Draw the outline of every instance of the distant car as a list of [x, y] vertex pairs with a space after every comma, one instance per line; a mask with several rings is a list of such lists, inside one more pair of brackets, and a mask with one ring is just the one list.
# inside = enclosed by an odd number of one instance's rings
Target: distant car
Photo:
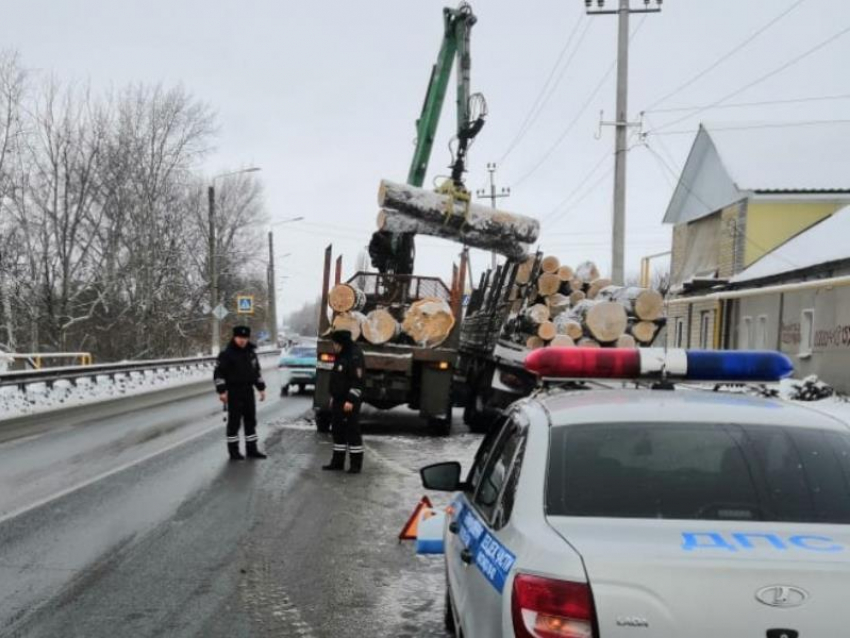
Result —
[[[441, 463], [421, 470], [427, 488], [456, 491], [444, 536], [447, 588], [446, 626], [452, 635], [468, 638], [614, 638], [643, 635], [654, 638], [713, 638], [717, 636], [776, 638], [834, 637], [848, 635], [850, 608], [844, 603], [850, 577], [850, 427], [813, 409], [741, 394], [675, 389], [663, 382], [654, 389], [549, 390], [516, 403], [485, 438], [465, 480], [457, 463]], [[614, 354], [601, 368], [622, 369]], [[578, 351], [571, 356], [591, 361], [598, 355]], [[557, 375], [557, 362], [545, 368], [548, 378]], [[734, 367], [742, 360], [729, 357], [723, 365]], [[587, 377], [574, 367], [569, 376]]]
[[294, 386], [299, 393], [303, 393], [309, 386], [315, 386], [316, 379], [317, 351], [315, 344], [299, 344], [291, 347], [282, 354], [278, 365], [281, 381], [281, 396], [286, 395]]

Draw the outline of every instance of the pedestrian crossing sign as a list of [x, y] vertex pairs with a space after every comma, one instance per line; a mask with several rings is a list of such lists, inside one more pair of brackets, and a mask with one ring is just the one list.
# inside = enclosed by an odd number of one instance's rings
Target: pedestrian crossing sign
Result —
[[254, 297], [251, 295], [241, 295], [237, 297], [237, 313], [241, 314], [254, 315]]

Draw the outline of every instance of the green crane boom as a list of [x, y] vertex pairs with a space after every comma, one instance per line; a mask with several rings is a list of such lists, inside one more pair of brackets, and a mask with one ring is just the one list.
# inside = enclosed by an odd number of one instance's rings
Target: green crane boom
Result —
[[[469, 3], [463, 2], [457, 9], [447, 8], [443, 9], [444, 27], [443, 39], [436, 63], [433, 67], [421, 114], [416, 124], [417, 136], [416, 146], [407, 179], [408, 184], [421, 188], [424, 184], [432, 153], [436, 134], [444, 105], [453, 67], [456, 61], [457, 109], [457, 146], [451, 168], [451, 178], [455, 188], [464, 190], [463, 177], [469, 144], [483, 127], [486, 114], [486, 104], [480, 95], [472, 96], [470, 89], [471, 65], [470, 42], [471, 31], [477, 20]], [[415, 251], [413, 236], [377, 232], [373, 237], [370, 248], [373, 265], [381, 272], [393, 272], [397, 274], [412, 274]], [[473, 105], [476, 101], [480, 106], [478, 113], [473, 114]]]

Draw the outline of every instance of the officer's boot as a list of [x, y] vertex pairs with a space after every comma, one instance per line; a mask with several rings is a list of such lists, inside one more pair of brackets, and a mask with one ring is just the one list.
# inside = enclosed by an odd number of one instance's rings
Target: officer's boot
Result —
[[257, 445], [257, 441], [247, 441], [246, 444], [246, 454], [249, 459], [268, 459], [267, 455], [259, 451]]
[[343, 451], [334, 450], [333, 453], [332, 458], [329, 464], [322, 466], [322, 469], [328, 471], [340, 471], [344, 470], [346, 453], [343, 449]]
[[245, 458], [239, 451], [239, 442], [230, 442], [227, 444], [230, 460], [233, 461], [244, 460]]
[[363, 459], [364, 455], [362, 451], [358, 453], [349, 453], [350, 465], [348, 473], [353, 474], [358, 474], [362, 472]]

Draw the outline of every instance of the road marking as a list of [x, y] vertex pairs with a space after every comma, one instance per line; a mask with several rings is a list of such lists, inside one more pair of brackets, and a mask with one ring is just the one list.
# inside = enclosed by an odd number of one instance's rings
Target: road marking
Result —
[[96, 483], [146, 462], [211, 433], [222, 428], [218, 423], [165, 447], [101, 473], [76, 485], [67, 488], [6, 514], [0, 515], [0, 525], [20, 516], [92, 485]]
[[[108, 478], [174, 450], [179, 447], [201, 438], [213, 432], [222, 430], [222, 426], [219, 422], [189, 436], [179, 440], [161, 449], [154, 451], [134, 460], [128, 462], [97, 475], [78, 484], [74, 485], [5, 514], [0, 515], [0, 526], [15, 518], [35, 510]], [[273, 401], [261, 407], [261, 410], [266, 411], [277, 402]], [[266, 410], [262, 410], [265, 406]]]

